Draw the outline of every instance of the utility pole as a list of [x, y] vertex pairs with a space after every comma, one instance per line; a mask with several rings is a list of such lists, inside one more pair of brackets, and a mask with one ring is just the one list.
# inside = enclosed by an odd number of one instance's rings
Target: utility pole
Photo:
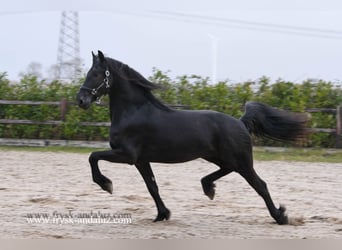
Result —
[[57, 78], [63, 80], [73, 80], [78, 79], [81, 75], [81, 65], [80, 52], [79, 31], [78, 12], [74, 11], [63, 11], [61, 15], [61, 20], [59, 38], [57, 58], [56, 73]]

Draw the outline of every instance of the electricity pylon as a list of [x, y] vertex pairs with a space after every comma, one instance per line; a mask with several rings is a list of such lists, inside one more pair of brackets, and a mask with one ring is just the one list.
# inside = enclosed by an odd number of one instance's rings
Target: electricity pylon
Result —
[[61, 21], [60, 28], [58, 49], [56, 73], [58, 79], [69, 80], [73, 80], [78, 79], [81, 75], [81, 67], [80, 50], [79, 31], [78, 12], [72, 11], [63, 11], [61, 17]]

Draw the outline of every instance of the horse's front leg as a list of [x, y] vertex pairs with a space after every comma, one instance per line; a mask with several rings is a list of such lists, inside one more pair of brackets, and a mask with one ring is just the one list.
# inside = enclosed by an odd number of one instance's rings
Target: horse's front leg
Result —
[[138, 170], [142, 176], [144, 180], [149, 192], [153, 198], [155, 202], [157, 207], [158, 213], [157, 217], [154, 220], [154, 222], [160, 221], [167, 220], [169, 219], [171, 214], [164, 204], [159, 194], [158, 188], [153, 172], [151, 168], [150, 163], [146, 162], [148, 163], [139, 163], [135, 164]]
[[104, 151], [92, 152], [89, 158], [89, 162], [91, 166], [92, 175], [93, 181], [99, 185], [102, 189], [112, 194], [113, 190], [113, 188], [112, 181], [108, 178], [102, 174], [98, 166], [98, 162], [99, 160], [103, 160], [111, 162], [120, 163], [134, 164], [134, 157], [120, 150], [107, 150], [109, 151]]

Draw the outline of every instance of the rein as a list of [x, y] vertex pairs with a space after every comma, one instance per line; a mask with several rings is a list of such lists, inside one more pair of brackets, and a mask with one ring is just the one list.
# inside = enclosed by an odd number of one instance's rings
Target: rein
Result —
[[96, 88], [90, 88], [85, 86], [81, 86], [80, 89], [81, 91], [82, 89], [90, 91], [91, 94], [96, 97], [96, 101], [95, 102], [96, 104], [100, 104], [101, 103], [101, 99], [103, 95], [101, 96], [97, 96], [98, 91], [103, 87], [106, 87], [104, 88], [109, 89], [111, 87], [109, 83], [110, 72], [107, 68], [105, 72], [105, 77], [100, 85]]

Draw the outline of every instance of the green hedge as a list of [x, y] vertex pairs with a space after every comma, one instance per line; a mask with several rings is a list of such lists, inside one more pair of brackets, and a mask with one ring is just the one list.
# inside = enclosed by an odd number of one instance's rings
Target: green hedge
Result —
[[[150, 79], [164, 87], [155, 91], [156, 95], [166, 103], [173, 105], [184, 105], [194, 109], [210, 109], [226, 113], [239, 118], [243, 113], [243, 106], [246, 101], [251, 100], [260, 101], [275, 107], [301, 112], [308, 108], [335, 108], [342, 103], [342, 90], [329, 82], [308, 80], [300, 84], [279, 80], [272, 82], [264, 76], [256, 81], [250, 81], [236, 84], [232, 84], [227, 81], [223, 81], [213, 85], [209, 84], [209, 79], [196, 76], [181, 76], [174, 79], [170, 78], [167, 73], [155, 69], [153, 75]], [[78, 125], [82, 121], [109, 121], [108, 107], [94, 105], [88, 110], [81, 110], [75, 105], [69, 105], [65, 120], [61, 126], [49, 125], [8, 125], [0, 124], [0, 137], [7, 138], [34, 138], [98, 140], [108, 140], [109, 127], [88, 127]], [[47, 82], [32, 75], [25, 76], [17, 83], [12, 83], [7, 79], [6, 74], [0, 74], [0, 99], [7, 100], [54, 101], [59, 101], [64, 97], [70, 102], [75, 101], [76, 94], [83, 79], [72, 83], [64, 83], [57, 81]], [[25, 119], [41, 121], [52, 120], [60, 120], [60, 107], [47, 105], [36, 106], [30, 105], [0, 105], [0, 119]], [[310, 127], [336, 128], [336, 119], [334, 114], [312, 113]], [[312, 146], [333, 147], [335, 143], [335, 136], [325, 133], [311, 134], [309, 142], [305, 146]], [[256, 144], [280, 145], [274, 142], [258, 140]], [[104, 102], [108, 101], [105, 96]]]

